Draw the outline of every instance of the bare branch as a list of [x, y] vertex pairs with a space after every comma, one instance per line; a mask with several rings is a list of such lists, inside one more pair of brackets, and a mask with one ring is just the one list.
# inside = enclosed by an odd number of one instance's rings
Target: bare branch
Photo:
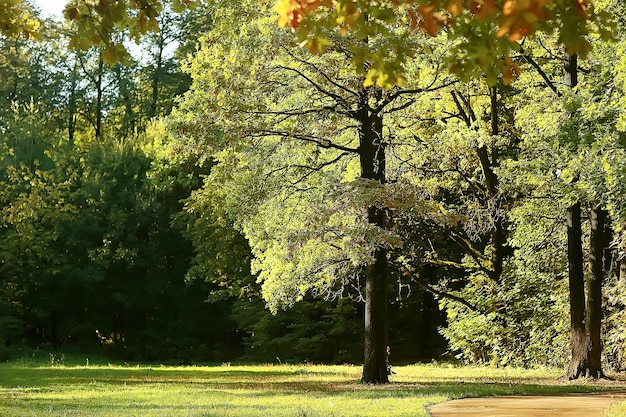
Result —
[[346, 152], [357, 153], [359, 152], [358, 148], [352, 148], [336, 144], [331, 141], [327, 139], [308, 135], [291, 133], [282, 131], [265, 130], [261, 130], [256, 133], [250, 136], [276, 136], [280, 137], [291, 138], [308, 142], [314, 143], [323, 148], [329, 148], [341, 150]]
[[353, 155], [352, 153], [347, 152], [343, 152], [337, 156], [337, 157], [313, 167], [302, 165], [294, 165], [293, 167], [295, 168], [308, 169], [309, 171], [298, 179], [293, 182], [292, 181], [292, 185], [296, 185], [304, 180], [314, 173], [319, 171], [338, 162], [345, 157]]
[[296, 56], [291, 50], [283, 46], [284, 51], [298, 62], [311, 67], [332, 85], [358, 98], [358, 92], [351, 90], [343, 85], [339, 84], [323, 71], [318, 67], [312, 63], [308, 61]]
[[460, 113], [461, 119], [465, 122], [468, 127], [470, 127], [472, 123], [472, 121], [466, 112], [455, 91], [451, 91], [450, 93]]
[[538, 73], [543, 79], [551, 90], [559, 97], [563, 96], [562, 95], [552, 81], [541, 67], [529, 54], [525, 53], [523, 49], [521, 51], [521, 57], [525, 59], [529, 64], [535, 68]]

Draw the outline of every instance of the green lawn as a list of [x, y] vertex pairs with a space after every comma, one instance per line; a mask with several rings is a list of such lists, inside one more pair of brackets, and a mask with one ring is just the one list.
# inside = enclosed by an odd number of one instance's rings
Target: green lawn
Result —
[[459, 367], [440, 365], [417, 365], [394, 368], [393, 384], [383, 386], [359, 385], [360, 366], [318, 366], [304, 365], [185, 367], [151, 366], [56, 366], [14, 362], [0, 365], [0, 416], [139, 416], [143, 417], [160, 416], [424, 416], [427, 405], [452, 398], [489, 395], [579, 392], [617, 388], [610, 385], [569, 384], [559, 381], [560, 370], [532, 370]]

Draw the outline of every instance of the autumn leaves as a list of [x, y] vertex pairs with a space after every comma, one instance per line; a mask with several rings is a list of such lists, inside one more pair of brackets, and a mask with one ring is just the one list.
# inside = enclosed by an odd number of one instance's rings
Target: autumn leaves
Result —
[[[277, 0], [275, 8], [279, 15], [279, 25], [297, 29], [305, 18], [322, 6], [336, 11], [338, 25], [343, 27], [346, 20], [357, 21], [348, 17], [358, 14], [368, 14], [372, 9], [391, 8], [405, 8], [412, 29], [420, 29], [434, 36], [440, 28], [447, 26], [452, 20], [467, 11], [476, 19], [492, 19], [498, 26], [497, 36], [502, 37], [508, 35], [509, 40], [514, 42], [535, 32], [537, 28], [537, 23], [548, 20], [552, 11], [569, 8], [583, 19], [587, 19], [589, 10], [592, 5], [591, 0], [507, 0], [503, 2], [492, 0], [433, 0], [422, 2], [411, 0], [390, 0], [386, 6], [385, 1], [355, 0]], [[393, 13], [388, 13], [389, 18], [393, 18]]]
[[[511, 57], [519, 48], [518, 43], [524, 38], [539, 33], [555, 34], [570, 54], [577, 53], [584, 56], [591, 48], [587, 35], [596, 30], [606, 37], [611, 35], [606, 28], [607, 16], [596, 12], [591, 0], [357, 0], [276, 0], [275, 9], [279, 16], [279, 25], [289, 27], [295, 32], [298, 42], [316, 55], [329, 45], [329, 41], [322, 33], [319, 28], [336, 29], [343, 35], [351, 33], [362, 39], [403, 28], [435, 36], [445, 28], [447, 38], [458, 41], [450, 56], [460, 62], [449, 65], [456, 74], [477, 72], [471, 66], [483, 68], [488, 79], [492, 84], [498, 76], [507, 84], [514, 78], [518, 70]], [[378, 77], [370, 77], [370, 81], [384, 87], [388, 87], [403, 82], [398, 66], [402, 66], [407, 57], [387, 56], [382, 50], [380, 59], [375, 59], [369, 70], [378, 73]], [[386, 70], [393, 73], [392, 78], [385, 74]]]

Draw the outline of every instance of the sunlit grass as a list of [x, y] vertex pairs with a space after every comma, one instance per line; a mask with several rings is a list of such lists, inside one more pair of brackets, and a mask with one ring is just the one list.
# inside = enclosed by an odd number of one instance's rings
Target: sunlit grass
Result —
[[393, 383], [385, 386], [363, 385], [358, 382], [361, 369], [356, 366], [329, 366], [295, 365], [189, 367], [147, 366], [55, 366], [27, 363], [8, 363], [0, 366], [0, 416], [265, 416], [426, 416], [425, 406], [449, 399], [472, 396], [515, 394], [549, 394], [609, 389], [613, 387], [564, 383], [559, 380], [560, 371], [550, 369], [528, 370], [502, 368], [457, 367], [442, 365], [417, 365], [394, 368]]
[[611, 405], [611, 406], [604, 410], [604, 416], [607, 417], [622, 417], [626, 416], [626, 401], [618, 403]]

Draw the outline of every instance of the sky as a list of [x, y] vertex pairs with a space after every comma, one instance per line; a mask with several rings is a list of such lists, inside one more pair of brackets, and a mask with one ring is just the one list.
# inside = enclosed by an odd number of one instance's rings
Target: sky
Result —
[[[62, 19], [62, 12], [66, 4], [67, 0], [32, 0], [32, 3], [37, 7], [42, 10], [43, 14], [42, 17], [52, 16], [56, 16], [57, 18]], [[127, 46], [132, 55], [140, 58], [142, 54], [139, 48], [132, 42]], [[174, 50], [174, 44], [169, 48], [167, 54]]]
[[34, 0], [33, 3], [43, 11], [44, 15], [55, 15], [58, 17], [62, 17], [62, 11], [65, 5], [66, 0]]

